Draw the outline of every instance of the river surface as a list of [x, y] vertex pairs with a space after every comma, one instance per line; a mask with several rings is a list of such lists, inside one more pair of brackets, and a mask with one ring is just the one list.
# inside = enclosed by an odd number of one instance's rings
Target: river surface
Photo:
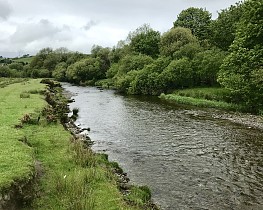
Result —
[[79, 117], [76, 123], [83, 128], [91, 128], [89, 135], [94, 142], [93, 149], [98, 152], [108, 153], [110, 160], [115, 161], [127, 172], [132, 183], [149, 186], [152, 191], [153, 201], [164, 210], [191, 209], [263, 209], [263, 135], [262, 131], [236, 124], [226, 120], [222, 120], [211, 117], [217, 111], [213, 110], [205, 110], [169, 104], [162, 101], [155, 97], [129, 97], [116, 94], [111, 90], [101, 90], [90, 87], [80, 87], [63, 84], [64, 88], [74, 94], [75, 102], [70, 104], [70, 108], [79, 108]]

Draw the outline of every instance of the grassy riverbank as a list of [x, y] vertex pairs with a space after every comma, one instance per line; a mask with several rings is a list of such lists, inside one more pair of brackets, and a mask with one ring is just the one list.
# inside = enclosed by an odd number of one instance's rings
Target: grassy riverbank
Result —
[[[45, 89], [45, 84], [40, 84], [40, 80], [28, 80], [1, 88], [0, 101], [1, 105], [0, 134], [1, 134], [0, 145], [1, 150], [0, 155], [0, 191], [3, 199], [0, 199], [0, 205], [7, 204], [9, 199], [17, 199], [17, 197], [8, 197], [9, 190], [20, 190], [19, 201], [18, 205], [25, 205], [24, 209], [116, 209], [149, 209], [150, 192], [147, 187], [132, 187], [127, 190], [128, 195], [123, 195], [120, 191], [119, 179], [115, 173], [116, 169], [115, 164], [108, 162], [106, 156], [93, 153], [90, 148], [84, 148], [82, 143], [74, 139], [69, 132], [58, 122], [50, 122], [51, 113], [43, 117], [42, 111], [47, 105], [43, 95], [37, 94]], [[30, 188], [21, 187], [22, 182], [24, 186], [34, 183]], [[60, 91], [56, 90], [56, 94], [61, 95]], [[9, 203], [16, 203], [11, 200]]]
[[214, 108], [232, 111], [241, 111], [242, 107], [239, 105], [227, 102], [229, 101], [229, 93], [226, 89], [220, 88], [194, 88], [192, 89], [177, 90], [170, 94], [161, 94], [160, 97], [162, 99], [173, 102], [181, 104], [191, 105], [199, 107], [203, 107]]

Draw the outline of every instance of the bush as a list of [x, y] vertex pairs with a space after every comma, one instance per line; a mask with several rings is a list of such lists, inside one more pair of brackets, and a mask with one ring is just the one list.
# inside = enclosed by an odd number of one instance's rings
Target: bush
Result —
[[20, 98], [30, 98], [30, 94], [27, 92], [23, 92], [20, 94]]

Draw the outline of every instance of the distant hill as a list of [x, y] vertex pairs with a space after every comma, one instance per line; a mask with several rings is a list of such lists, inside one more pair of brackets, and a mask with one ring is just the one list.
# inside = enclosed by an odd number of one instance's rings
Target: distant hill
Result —
[[31, 62], [34, 57], [35, 56], [29, 56], [27, 57], [13, 58], [12, 61], [14, 62], [18, 62], [31, 63]]

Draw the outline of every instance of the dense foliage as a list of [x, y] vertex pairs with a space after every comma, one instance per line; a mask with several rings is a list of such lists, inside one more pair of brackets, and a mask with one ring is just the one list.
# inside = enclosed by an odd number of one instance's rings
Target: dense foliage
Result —
[[194, 36], [198, 37], [200, 40], [204, 40], [209, 38], [210, 32], [210, 25], [212, 21], [211, 18], [212, 14], [207, 11], [201, 8], [197, 8], [191, 7], [185, 10], [184, 10], [178, 15], [177, 19], [174, 23], [174, 27], [180, 27], [189, 28]]
[[112, 48], [105, 48], [98, 46], [93, 47], [89, 56], [76, 52], [71, 52], [64, 48], [54, 50], [50, 48], [44, 48], [34, 57], [30, 64], [20, 63], [4, 60], [0, 66], [0, 76], [25, 77], [53, 77], [60, 81], [65, 81], [85, 85], [98, 85], [113, 86], [121, 92], [128, 94], [136, 94], [157, 95], [179, 89], [191, 87], [202, 87], [221, 86], [228, 89], [230, 102], [239, 103], [246, 106], [249, 111], [256, 112], [263, 112], [263, 68], [262, 30], [263, 24], [263, 5], [262, 0], [246, 0], [221, 11], [215, 20], [211, 20], [211, 13], [201, 8], [189, 8], [181, 12], [173, 24], [173, 28], [162, 34], [146, 24], [139, 27], [134, 31], [129, 33], [126, 40], [119, 41], [117, 45]]
[[238, 25], [235, 38], [230, 47], [230, 53], [225, 59], [220, 71], [218, 79], [220, 83], [231, 91], [233, 99], [237, 102], [243, 103], [253, 112], [259, 110], [263, 111], [263, 15], [263, 1], [253, 0], [245, 2], [243, 6], [243, 12], [240, 23]]

